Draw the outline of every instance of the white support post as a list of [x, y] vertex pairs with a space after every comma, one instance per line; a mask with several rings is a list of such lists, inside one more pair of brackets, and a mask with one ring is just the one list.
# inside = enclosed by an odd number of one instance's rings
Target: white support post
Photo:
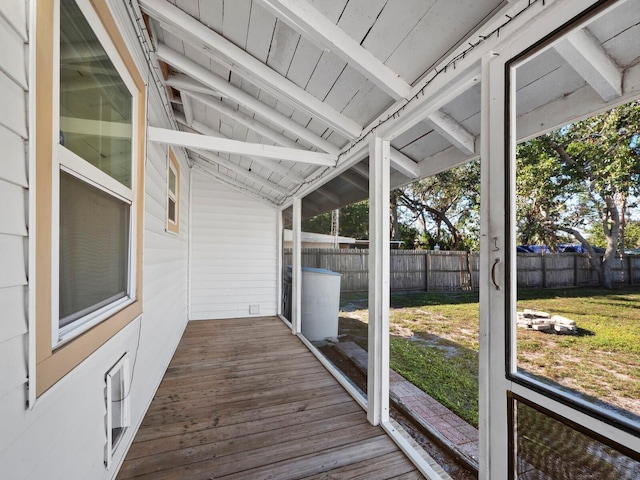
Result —
[[482, 115], [481, 140], [481, 235], [480, 262], [480, 326], [479, 349], [479, 430], [480, 460], [479, 479], [508, 478], [508, 451], [507, 394], [508, 384], [505, 377], [505, 292], [509, 291], [505, 282], [506, 243], [505, 238], [505, 188], [505, 128], [505, 106], [506, 97], [504, 75], [504, 62], [496, 53], [488, 52], [482, 60], [482, 96], [481, 111]]
[[369, 300], [368, 351], [368, 383], [367, 388], [368, 400], [367, 417], [372, 426], [389, 421], [389, 344], [390, 258], [389, 246], [390, 242], [389, 217], [390, 205], [389, 197], [390, 191], [390, 142], [374, 136], [371, 140], [369, 148], [369, 229], [370, 235], [369, 258]]
[[276, 292], [276, 314], [281, 317], [284, 313], [282, 308], [283, 286], [283, 213], [281, 209], [276, 212]]
[[293, 212], [292, 239], [292, 304], [291, 315], [292, 333], [295, 335], [301, 333], [301, 304], [302, 282], [301, 249], [301, 215], [302, 199], [299, 197], [294, 197], [292, 208]]

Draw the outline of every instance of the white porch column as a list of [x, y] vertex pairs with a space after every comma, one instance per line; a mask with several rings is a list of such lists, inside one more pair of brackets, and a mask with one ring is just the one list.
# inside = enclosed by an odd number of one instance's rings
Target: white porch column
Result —
[[293, 212], [292, 239], [292, 306], [291, 315], [292, 333], [295, 335], [301, 333], [301, 297], [302, 283], [301, 278], [302, 274], [301, 257], [301, 213], [302, 199], [298, 197], [294, 197], [292, 207]]
[[276, 266], [277, 270], [276, 275], [276, 283], [277, 281], [276, 290], [276, 315], [284, 315], [282, 307], [283, 281], [283, 211], [279, 209], [276, 213]]
[[508, 478], [508, 451], [507, 397], [508, 383], [505, 376], [506, 349], [505, 344], [505, 294], [508, 290], [505, 284], [505, 266], [506, 256], [505, 233], [506, 212], [505, 195], [505, 140], [505, 104], [506, 100], [504, 62], [497, 53], [489, 52], [482, 60], [481, 145], [481, 221], [480, 276], [479, 401], [479, 433], [480, 459], [479, 480]]
[[389, 223], [390, 201], [390, 143], [378, 137], [373, 137], [370, 142], [369, 157], [369, 293], [368, 301], [369, 309], [368, 342], [368, 384], [367, 388], [368, 402], [367, 415], [370, 423], [376, 425], [389, 420], [389, 337], [390, 255], [389, 251], [390, 239]]

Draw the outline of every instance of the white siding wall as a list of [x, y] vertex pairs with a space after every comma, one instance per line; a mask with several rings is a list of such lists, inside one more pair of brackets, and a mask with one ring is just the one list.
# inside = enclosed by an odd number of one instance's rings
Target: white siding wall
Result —
[[[29, 4], [27, 0], [1, 0], [0, 5], [0, 137], [0, 281], [0, 438], [0, 479], [114, 479], [116, 470], [135, 432], [135, 427], [129, 430], [115, 455], [111, 469], [107, 471], [103, 465], [106, 441], [105, 418], [105, 374], [124, 353], [129, 353], [133, 370], [132, 388], [130, 394], [133, 426], [138, 426], [187, 323], [187, 241], [189, 206], [189, 167], [181, 158], [181, 189], [180, 232], [178, 236], [165, 232], [165, 208], [167, 162], [166, 149], [150, 144], [147, 149], [145, 188], [143, 299], [143, 316], [130, 324], [41, 397], [31, 409], [27, 408], [28, 335], [28, 240], [27, 231], [29, 206], [28, 199], [28, 157], [26, 151], [28, 135], [28, 77], [29, 51], [26, 46]], [[154, 111], [160, 112], [157, 93], [151, 99]], [[163, 125], [167, 119], [149, 118], [154, 125]], [[126, 31], [127, 39], [136, 39], [135, 32]], [[135, 52], [140, 64], [141, 52]]]
[[249, 311], [250, 305], [259, 305], [259, 316], [276, 315], [276, 214], [275, 210], [228, 187], [200, 173], [194, 172], [192, 197], [191, 290], [190, 319], [233, 318], [253, 316]]
[[[26, 384], [28, 372], [27, 259], [28, 244], [27, 231], [28, 206], [26, 201], [28, 194], [26, 145], [27, 133], [27, 93], [25, 47], [27, 17], [24, 2], [20, 0], [0, 2], [0, 42], [4, 43], [0, 51], [0, 142], [2, 153], [0, 160], [0, 325], [0, 432], [0, 452], [4, 452], [20, 431], [20, 417], [24, 415], [26, 400]], [[5, 472], [3, 458], [0, 453], [0, 472]]]

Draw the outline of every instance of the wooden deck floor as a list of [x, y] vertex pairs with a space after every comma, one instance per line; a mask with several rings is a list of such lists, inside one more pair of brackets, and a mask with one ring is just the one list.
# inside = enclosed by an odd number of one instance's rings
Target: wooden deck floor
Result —
[[134, 478], [207, 480], [213, 478], [272, 479], [410, 479], [423, 477], [381, 428], [368, 425], [365, 413], [307, 349], [277, 317], [190, 322], [182, 340], [119, 472], [118, 479]]

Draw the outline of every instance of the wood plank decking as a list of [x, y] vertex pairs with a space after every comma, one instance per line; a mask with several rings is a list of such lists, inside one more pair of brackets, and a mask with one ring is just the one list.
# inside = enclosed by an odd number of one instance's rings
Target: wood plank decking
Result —
[[243, 478], [308, 479], [410, 479], [423, 477], [381, 428], [368, 425], [365, 413], [299, 340], [275, 317], [190, 322], [160, 386], [138, 432], [117, 478], [182, 479]]

